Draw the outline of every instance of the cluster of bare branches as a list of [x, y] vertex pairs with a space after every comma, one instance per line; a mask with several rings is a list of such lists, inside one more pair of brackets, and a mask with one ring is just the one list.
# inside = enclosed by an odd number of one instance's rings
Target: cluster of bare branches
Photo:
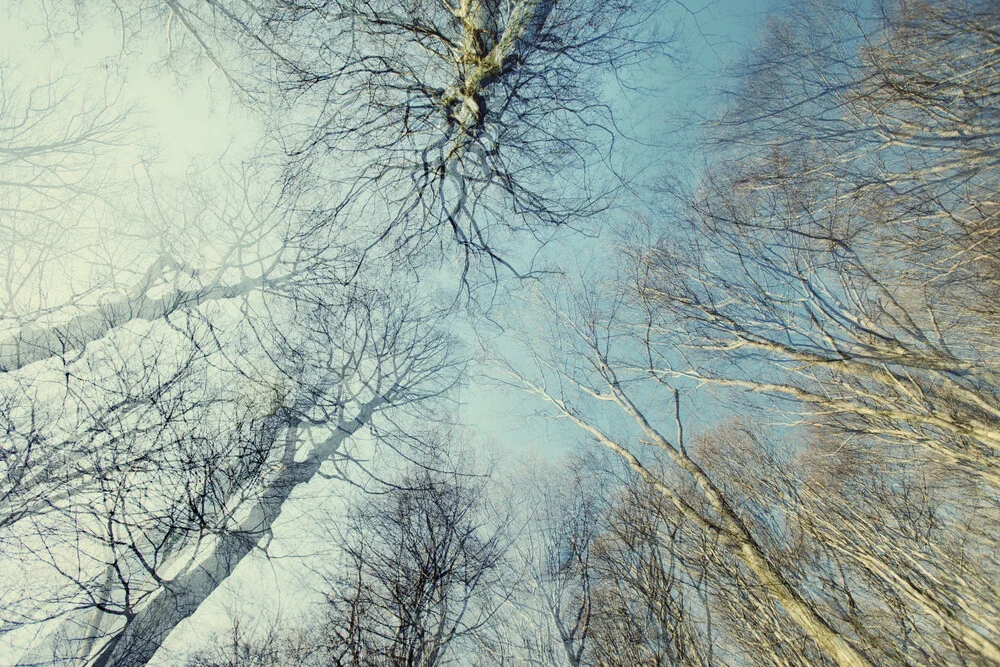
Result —
[[[4, 540], [6, 554], [33, 566], [35, 573], [19, 599], [12, 592], [4, 611], [5, 630], [57, 620], [73, 630], [67, 638], [76, 658], [91, 664], [145, 664], [178, 623], [193, 613], [249, 553], [267, 546], [273, 525], [294, 490], [319, 475], [341, 475], [343, 442], [391, 409], [399, 421], [408, 407], [444, 393], [455, 380], [448, 337], [433, 333], [434, 321], [421, 317], [418, 302], [354, 286], [342, 303], [292, 304], [298, 311], [274, 318], [282, 303], [258, 297], [248, 299], [248, 307], [272, 310], [270, 323], [281, 332], [259, 330], [265, 320], [254, 317], [243, 331], [223, 330], [222, 321], [237, 321], [239, 310], [231, 306], [227, 316], [216, 303], [215, 318], [172, 315], [157, 323], [123, 327], [59, 371], [25, 380], [18, 374], [4, 381], [25, 401], [4, 406], [9, 449], [5, 449]], [[245, 353], [234, 363], [227, 356], [242, 345]], [[383, 433], [394, 429], [392, 421], [379, 425]]]
[[[168, 43], [161, 61], [180, 72], [201, 56], [223, 71], [243, 100], [261, 104], [262, 85], [293, 76], [295, 90], [309, 103], [324, 99], [320, 116], [290, 110], [277, 132], [294, 143], [292, 167], [263, 153], [192, 170], [183, 183], [168, 183], [144, 157], [127, 167], [115, 163], [116, 149], [126, 142], [127, 118], [110, 92], [91, 103], [58, 82], [17, 90], [5, 73], [0, 108], [6, 301], [0, 314], [0, 426], [0, 547], [8, 561], [27, 564], [16, 584], [3, 593], [0, 636], [28, 638], [21, 663], [61, 660], [90, 665], [146, 664], [177, 625], [196, 611], [250, 554], [267, 551], [274, 524], [296, 490], [315, 478], [344, 476], [346, 466], [362, 464], [344, 444], [362, 429], [399, 449], [422, 446], [407, 420], [433, 421], [461, 375], [462, 362], [427, 289], [412, 282], [429, 261], [419, 253], [446, 223], [469, 261], [478, 253], [501, 265], [487, 227], [535, 233], [539, 225], [561, 226], [607, 205], [587, 174], [608, 160], [616, 131], [609, 107], [595, 96], [605, 80], [648, 58], [662, 46], [651, 37], [653, 6], [534, 3], [384, 5], [168, 1], [164, 3], [79, 3], [45, 23], [52, 41], [87, 30], [90, 22], [113, 15], [121, 26], [122, 56], [162, 27]], [[333, 173], [320, 156], [328, 148], [346, 157]], [[342, 41], [355, 28], [366, 39]], [[302, 117], [320, 124], [297, 130]]]
[[[800, 8], [778, 21], [739, 70], [739, 85], [711, 135], [710, 162], [695, 187], [667, 192], [659, 226], [626, 236], [622, 267], [609, 286], [589, 276], [562, 293], [537, 299], [545, 313], [526, 323], [523, 348], [502, 362], [502, 381], [534, 396], [548, 413], [601, 446], [618, 465], [593, 457], [535, 484], [529, 511], [495, 512], [486, 481], [426, 459], [352, 507], [334, 530], [323, 611], [299, 628], [254, 635], [238, 624], [221, 650], [193, 657], [194, 664], [482, 665], [1000, 665], [1000, 435], [998, 158], [1000, 11], [986, 0], [898, 1], [857, 8], [828, 3]], [[287, 103], [281, 155], [220, 164], [170, 185], [140, 161], [125, 180], [106, 164], [129, 124], [114, 95], [78, 100], [58, 82], [19, 88], [0, 75], [0, 262], [0, 557], [24, 565], [0, 595], [0, 637], [26, 647], [19, 664], [142, 665], [251, 557], [268, 555], [283, 513], [308, 483], [384, 479], [388, 459], [410, 461], [438, 446], [427, 425], [453, 421], [464, 365], [446, 313], [424, 281], [457, 246], [462, 284], [479, 261], [495, 281], [502, 266], [521, 276], [526, 244], [606, 210], [622, 181], [613, 149], [624, 135], [601, 91], [665, 49], [655, 21], [659, 3], [523, 0], [168, 2], [117, 9], [125, 37], [162, 23], [185, 39], [256, 103], [265, 87]], [[507, 525], [518, 512], [527, 515], [519, 534]], [[88, 277], [60, 281], [83, 265]], [[351, 445], [365, 432], [370, 450]]]
[[[903, 3], [856, 56], [856, 79], [819, 91], [802, 88], [822, 109], [792, 110], [791, 81], [776, 101], [756, 90], [745, 91], [740, 106], [741, 136], [761, 143], [743, 152], [739, 163], [724, 160], [705, 178], [674, 233], [644, 255], [638, 281], [652, 326], [677, 324], [692, 365], [679, 367], [662, 359], [650, 360], [651, 373], [751, 389], [787, 399], [802, 421], [916, 447], [939, 464], [960, 468], [973, 480], [996, 488], [999, 413], [996, 359], [997, 314], [993, 297], [997, 278], [997, 213], [993, 186], [997, 173], [996, 116], [982, 108], [1000, 89], [996, 76], [996, 10], [984, 2], [928, 7]], [[813, 141], [788, 144], [774, 137], [775, 104], [782, 104], [783, 126], [813, 134]], [[839, 111], [826, 134], [814, 127], [834, 105]], [[721, 356], [740, 365], [725, 370], [702, 361]], [[800, 37], [781, 46], [811, 54]], [[810, 69], [789, 71], [807, 77]]]
[[453, 473], [441, 474], [418, 468], [395, 482], [395, 488], [383, 496], [375, 496], [353, 511], [341, 538], [345, 566], [331, 581], [328, 633], [337, 665], [418, 665], [434, 666], [454, 662], [456, 653], [468, 652], [505, 597], [500, 587], [504, 570], [502, 561], [507, 541], [496, 520], [486, 513], [484, 486]]
[[560, 3], [549, 0], [431, 0], [405, 3], [358, 1], [230, 0], [123, 3], [93, 0], [66, 9], [60, 31], [81, 31], [81, 18], [120, 25], [124, 57], [136, 42], [166, 42], [153, 60], [180, 73], [204, 59], [223, 75], [236, 96], [262, 115], [287, 155], [286, 189], [318, 193], [312, 205], [312, 225], [342, 227], [345, 217], [365, 256], [406, 258], [412, 271], [457, 258], [463, 281], [493, 281], [508, 271], [520, 277], [534, 273], [534, 254], [560, 227], [588, 228], [588, 220], [608, 210], [632, 181], [620, 148], [633, 140], [624, 121], [628, 106], [605, 92], [616, 87], [627, 94], [643, 85], [642, 68], [675, 52], [673, 29], [661, 29], [662, 0]]
[[352, 459], [344, 443], [360, 430], [373, 429], [385, 438], [419, 406], [446, 396], [461, 374], [461, 362], [428, 299], [407, 282], [394, 282], [392, 265], [383, 266], [375, 283], [360, 275], [333, 227], [313, 232], [296, 223], [296, 210], [266, 160], [219, 164], [211, 175], [195, 170], [182, 183], [170, 183], [143, 161], [123, 175], [113, 159], [124, 140], [127, 118], [112, 97], [93, 100], [60, 82], [16, 88], [4, 77], [2, 155], [7, 286], [0, 342], [0, 425], [0, 547], [6, 568], [0, 635], [24, 649], [8, 659], [34, 665], [58, 661], [92, 665], [146, 664], [177, 624], [192, 614], [251, 553], [265, 552], [285, 500], [314, 477], [339, 476]]
[[320, 215], [348, 215], [355, 220], [368, 220], [373, 252], [409, 255], [434, 245], [449, 255], [456, 244], [467, 273], [471, 263], [483, 262], [492, 273], [505, 266], [517, 275], [534, 250], [507, 246], [509, 242], [545, 241], [556, 227], [581, 225], [584, 220], [606, 210], [623, 177], [612, 148], [626, 137], [616, 124], [613, 106], [600, 92], [616, 77], [626, 79], [634, 68], [665, 52], [670, 40], [657, 33], [658, 2], [576, 2], [473, 0], [457, 2], [434, 0], [404, 3], [339, 0], [323, 2], [280, 1], [271, 26], [284, 41], [302, 47], [284, 60], [294, 86], [319, 112], [303, 131], [294, 156], [306, 174], [315, 176], [317, 164], [327, 164], [326, 153], [337, 163], [332, 179], [342, 194], [327, 203]]
[[[677, 602], [672, 619], [691, 623], [670, 636], [692, 642], [685, 659], [704, 656], [708, 609], [728, 648], [759, 664], [995, 664], [1000, 661], [1000, 630], [995, 621], [1000, 391], [996, 371], [998, 324], [993, 294], [997, 279], [996, 116], [990, 107], [998, 92], [996, 35], [1000, 17], [992, 3], [902, 3], [880, 4], [873, 15], [837, 6], [810, 7], [775, 24], [771, 38], [748, 61], [731, 109], [712, 130], [718, 149], [697, 188], [667, 205], [656, 241], [631, 233], [617, 287], [576, 289], [573, 298], [546, 300], [554, 329], [527, 342], [525, 357], [506, 365], [509, 381], [547, 402], [552, 413], [578, 427], [627, 463], [669, 519], [656, 539], [682, 567], [692, 611]], [[689, 441], [684, 435], [681, 392], [703, 398], [708, 388], [772, 426], [744, 422]]]

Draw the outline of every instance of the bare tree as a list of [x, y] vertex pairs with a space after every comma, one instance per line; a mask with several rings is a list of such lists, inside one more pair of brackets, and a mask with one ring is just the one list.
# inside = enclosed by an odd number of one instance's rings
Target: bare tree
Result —
[[305, 132], [296, 157], [308, 175], [328, 152], [340, 168], [333, 180], [343, 193], [317, 213], [379, 220], [370, 230], [372, 241], [386, 246], [373, 252], [411, 253], [429, 246], [457, 246], [466, 272], [473, 261], [484, 261], [493, 272], [502, 266], [515, 271], [527, 253], [503, 249], [508, 236], [544, 241], [555, 227], [581, 224], [582, 220], [606, 209], [617, 181], [613, 144], [623, 140], [610, 104], [600, 93], [609, 76], [621, 76], [665, 49], [666, 41], [656, 31], [658, 3], [627, 3], [471, 0], [459, 2], [429, 0], [406, 4], [340, 0], [323, 2], [280, 2], [274, 24], [286, 42], [301, 47], [287, 62], [294, 83], [320, 112]]
[[[745, 568], [770, 602], [780, 606], [790, 622], [838, 665], [872, 665], [864, 650], [824, 615], [822, 607], [788, 579], [727, 492], [690, 453], [685, 443], [680, 412], [680, 397], [675, 393], [668, 397], [674, 404], [675, 438], [667, 437], [653, 421], [655, 413], [643, 408], [633, 396], [635, 383], [648, 381], [655, 392], [659, 383], [640, 368], [637, 376], [631, 354], [642, 353], [643, 331], [633, 338], [629, 336], [629, 326], [617, 316], [625, 314], [623, 297], [613, 297], [605, 302], [594, 292], [589, 296], [549, 302], [555, 329], [548, 334], [548, 351], [542, 339], [534, 338], [527, 342], [523, 353], [532, 365], [530, 370], [505, 363], [510, 381], [548, 404], [557, 416], [577, 426], [619, 457], [684, 517]], [[636, 430], [635, 435], [615, 435], [609, 425], [601, 424], [602, 404], [609, 407]], [[670, 477], [661, 476], [643, 463], [644, 454], [635, 447], [651, 447], [669, 463]], [[687, 486], [695, 493], [696, 502], [690, 501]]]
[[[450, 342], [434, 332], [434, 322], [419, 314], [419, 305], [397, 289], [392, 301], [385, 293], [354, 287], [339, 304], [328, 294], [324, 303], [307, 307], [300, 301], [290, 320], [271, 320], [282, 332], [259, 330], [265, 320], [252, 318], [242, 335], [260, 337], [255, 358], [244, 353], [237, 366], [222, 367], [227, 353], [242, 343], [229, 336], [221, 343], [219, 319], [212, 328], [200, 321], [200, 334], [189, 346], [198, 364], [178, 357], [177, 342], [167, 343], [154, 327], [145, 345], [163, 352], [130, 352], [127, 331], [104, 349], [120, 362], [90, 351], [79, 364], [93, 364], [90, 374], [74, 366], [68, 389], [81, 392], [78, 400], [56, 399], [55, 408], [82, 417], [84, 424], [56, 423], [88, 437], [68, 451], [49, 441], [35, 446], [40, 461], [58, 455], [50, 493], [18, 521], [25, 562], [46, 562], [57, 574], [54, 600], [20, 624], [58, 618], [84, 629], [77, 644], [87, 665], [145, 664], [176, 625], [192, 613], [267, 536], [290, 494], [336, 461], [343, 442], [388, 409], [401, 410], [447, 391], [459, 366], [446, 359]], [[120, 376], [123, 388], [107, 387], [104, 395], [82, 389]], [[108, 408], [110, 390], [125, 394]], [[165, 378], [171, 362], [180, 366]], [[168, 329], [178, 318], [167, 319], [163, 326]]]
[[[312, 479], [335, 456], [345, 440], [390, 407], [401, 408], [441, 394], [455, 379], [447, 370], [448, 339], [434, 334], [432, 321], [421, 321], [417, 303], [392, 301], [383, 293], [354, 290], [346, 302], [347, 310], [331, 309], [332, 304], [321, 304], [304, 323], [313, 327], [307, 338], [296, 340], [294, 349], [301, 355], [316, 345], [314, 353], [297, 358], [288, 350], [295, 366], [301, 365], [297, 398], [283, 408], [287, 416], [270, 479], [263, 480], [259, 494], [242, 505], [243, 512], [234, 511], [234, 523], [220, 535], [209, 556], [178, 575], [163, 590], [157, 604], [148, 604], [127, 622], [114, 641], [107, 644], [94, 664], [116, 664], [125, 658], [132, 663], [144, 655], [151, 657], [173, 627], [193, 612], [212, 591], [261, 540], [267, 537], [284, 504], [296, 487]], [[309, 447], [304, 460], [298, 460], [301, 448]]]
[[[985, 109], [996, 94], [996, 8], [986, 2], [883, 3], [872, 17], [834, 5], [796, 14], [777, 24], [764, 48], [751, 58], [735, 100], [715, 132], [721, 150], [697, 189], [688, 196], [659, 243], [636, 254], [635, 283], [642, 300], [646, 373], [663, 381], [693, 381], [768, 395], [784, 421], [821, 429], [826, 449], [811, 461], [821, 471], [826, 455], [849, 463], [841, 485], [761, 478], [750, 497], [770, 488], [772, 502], [799, 516], [814, 560], [787, 561], [788, 572], [824, 562], [829, 608], [888, 663], [997, 662], [1000, 658], [991, 602], [995, 566], [989, 532], [966, 532], [970, 513], [992, 526], [996, 514], [998, 397], [995, 346], [998, 319], [990, 297], [996, 282], [996, 209], [991, 184], [996, 175], [995, 114]], [[961, 582], [948, 573], [966, 572]]]
[[484, 481], [458, 474], [438, 472], [421, 467], [406, 471], [383, 495], [374, 495], [352, 511], [342, 532], [343, 566], [330, 582], [328, 643], [334, 665], [444, 665], [474, 649], [473, 639], [490, 623], [503, 599], [500, 583], [507, 540], [502, 529], [489, 514]]
[[[799, 418], [849, 433], [866, 433], [889, 442], [918, 444], [935, 460], [950, 465], [994, 488], [1000, 480], [996, 466], [998, 416], [995, 308], [982, 294], [996, 281], [996, 210], [990, 182], [996, 175], [995, 148], [989, 136], [995, 115], [975, 112], [999, 83], [993, 75], [995, 9], [976, 3], [943, 3], [939, 6], [905, 3], [893, 9], [865, 35], [864, 46], [844, 54], [852, 78], [833, 70], [827, 88], [807, 70], [812, 32], [786, 25], [776, 32], [780, 50], [763, 52], [758, 68], [780, 63], [793, 81], [807, 77], [809, 102], [796, 109], [794, 86], [771, 89], [766, 76], [751, 72], [744, 97], [732, 120], [741, 137], [725, 143], [739, 159], [724, 156], [710, 170], [677, 219], [682, 222], [643, 258], [637, 281], [648, 302], [649, 326], [671, 328], [685, 359], [665, 354], [650, 360], [651, 372], [749, 389], [784, 399]], [[778, 118], [808, 140], [789, 145], [771, 124]], [[818, 35], [821, 45], [837, 38], [842, 52], [850, 34]], [[840, 109], [826, 128], [827, 107]], [[954, 116], [943, 116], [943, 104], [951, 104]]]
[[[185, 591], [190, 600], [156, 622], [161, 639], [240, 562], [239, 549], [217, 544], [221, 534], [254, 547], [295, 485], [281, 478], [281, 457], [302, 444], [295, 432], [318, 438], [323, 424], [347, 438], [389, 400], [402, 407], [432, 349], [445, 341], [432, 333], [424, 346], [410, 337], [410, 361], [387, 367], [390, 350], [427, 323], [403, 288], [397, 295], [414, 309], [405, 316], [374, 290], [344, 287], [354, 270], [332, 228], [308, 235], [295, 226], [292, 200], [280, 197], [280, 183], [262, 188], [268, 163], [225, 165], [217, 177], [197, 171], [175, 189], [145, 164], [136, 165], [137, 187], [129, 187], [108, 164], [124, 137], [124, 123], [106, 95], [92, 103], [62, 82], [18, 89], [4, 77], [4, 191], [12, 241], [5, 268], [10, 288], [0, 340], [4, 390], [0, 526], [4, 555], [22, 561], [30, 575], [5, 594], [0, 633], [61, 625], [63, 657], [80, 662], [97, 652], [110, 661], [108, 639], [154, 611], [165, 580], [177, 578], [200, 557], [221, 546], [224, 563], [208, 564], [210, 585]], [[266, 509], [255, 540], [247, 507], [262, 496]], [[45, 636], [26, 653], [24, 661], [45, 660]], [[136, 662], [156, 646], [149, 644], [129, 657]], [[59, 280], [85, 266], [81, 280]], [[391, 376], [401, 380], [398, 387], [377, 385]], [[325, 384], [315, 379], [326, 358]], [[325, 329], [336, 343], [316, 341]], [[306, 348], [321, 356], [303, 362]]]
[[620, 461], [597, 450], [584, 450], [580, 455], [553, 465], [531, 461], [531, 470], [516, 475], [512, 481], [520, 490], [529, 485], [537, 488], [526, 500], [532, 514], [516, 549], [527, 572], [511, 597], [515, 612], [505, 619], [513, 660], [535, 665], [696, 665], [725, 664], [715, 656], [712, 641], [717, 632], [709, 605], [708, 542], [698, 542], [698, 529], [686, 538], [680, 535], [684, 519], [673, 515], [658, 493], [630, 474]]
[[[990, 501], [942, 467], [903, 449], [893, 451], [884, 444], [857, 438], [822, 437], [805, 429], [792, 431], [792, 441], [738, 419], [699, 438], [700, 458], [724, 484], [791, 579], [810, 583], [824, 609], [868, 645], [879, 664], [989, 664], [988, 645], [997, 634], [990, 610], [997, 564], [993, 553], [995, 515]], [[733, 627], [751, 629], [761, 615], [752, 613]], [[743, 640], [759, 649], [761, 638], [752, 634]]]
[[89, 268], [90, 281], [56, 284], [39, 276], [21, 283], [26, 290], [31, 285], [47, 298], [30, 317], [9, 315], [0, 342], [0, 372], [9, 373], [37, 363], [72, 362], [80, 357], [87, 345], [134, 321], [156, 321], [172, 315], [190, 313], [206, 305], [246, 299], [254, 293], [291, 294], [303, 280], [317, 285], [326, 281], [342, 285], [356, 269], [343, 243], [331, 242], [341, 230], [328, 229], [329, 234], [304, 235], [296, 219], [294, 201], [281, 195], [279, 183], [267, 183], [276, 176], [263, 150], [253, 157], [235, 164], [219, 161], [212, 173], [194, 168], [181, 182], [169, 182], [152, 167], [139, 165], [130, 201], [124, 196], [109, 202], [106, 219], [91, 224], [89, 242], [73, 251], [58, 247], [62, 254], [36, 260], [40, 271], [57, 274], [73, 269], [77, 260]]
[[715, 600], [710, 595], [728, 596], [732, 594], [720, 590], [710, 565], [713, 546], [697, 529], [693, 530], [663, 497], [639, 478], [633, 477], [623, 484], [616, 495], [604, 530], [595, 540], [592, 559], [595, 578], [594, 611], [587, 664], [611, 667], [618, 665], [685, 665], [700, 666], [724, 664], [713, 645], [719, 638], [720, 618], [713, 617]]
[[510, 639], [512, 655], [531, 664], [569, 665], [576, 667], [582, 664], [588, 647], [593, 609], [592, 593], [594, 574], [591, 558], [593, 541], [601, 530], [605, 500], [603, 478], [591, 471], [583, 459], [573, 457], [555, 464], [533, 459], [511, 477], [512, 493], [519, 497], [524, 507], [524, 531], [513, 547], [523, 575], [514, 582], [506, 631]]
[[[611, 301], [606, 310], [561, 302], [552, 306], [560, 328], [531, 340], [523, 352], [534, 368], [506, 366], [514, 383], [550, 404], [555, 415], [584, 430], [631, 466], [645, 490], [622, 504], [595, 543], [589, 658], [611, 664], [617, 654], [629, 663], [686, 660], [721, 662], [733, 654], [754, 664], [991, 664], [996, 631], [993, 619], [995, 499], [945, 466], [923, 456], [911, 444], [892, 447], [856, 436], [813, 442], [816, 434], [800, 427], [789, 431], [794, 443], [782, 451], [760, 429], [736, 422], [691, 439], [681, 428], [679, 394], [646, 370], [650, 341], [641, 300], [630, 323], [625, 300]], [[713, 656], [699, 633], [708, 620], [727, 644]], [[678, 430], [669, 440], [651, 420], [671, 416]]]
[[630, 140], [615, 101], [603, 92], [616, 83], [626, 95], [642, 85], [638, 69], [671, 52], [674, 28], [660, 30], [661, 0], [628, 2], [470, 1], [423, 0], [403, 6], [387, 2], [269, 0], [263, 3], [232, 0], [121, 3], [92, 1], [71, 6], [55, 23], [70, 22], [62, 31], [78, 30], [87, 14], [121, 24], [123, 45], [142, 44], [156, 35], [167, 35], [166, 56], [160, 60], [180, 71], [193, 59], [206, 58], [248, 105], [280, 117], [280, 122], [266, 121], [288, 151], [290, 184], [324, 194], [312, 211], [317, 227], [346, 216], [372, 256], [409, 255], [415, 267], [457, 257], [465, 280], [475, 265], [482, 265], [491, 283], [504, 268], [519, 276], [532, 274], [532, 255], [560, 227], [579, 227], [612, 205], [612, 194], [629, 184], [618, 147]]

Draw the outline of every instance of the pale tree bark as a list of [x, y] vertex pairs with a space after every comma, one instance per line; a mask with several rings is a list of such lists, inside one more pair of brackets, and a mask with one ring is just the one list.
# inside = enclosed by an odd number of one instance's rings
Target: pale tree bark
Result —
[[909, 443], [994, 489], [1000, 484], [1000, 369], [996, 366], [999, 318], [993, 297], [999, 276], [998, 210], [994, 194], [997, 169], [996, 114], [985, 110], [998, 94], [996, 27], [1000, 20], [990, 3], [960, 0], [940, 3], [886, 3], [876, 21], [868, 22], [844, 6], [811, 7], [777, 23], [765, 46], [751, 56], [732, 104], [713, 133], [720, 151], [695, 190], [681, 195], [680, 213], [656, 242], [640, 241], [635, 257], [635, 287], [645, 302], [647, 326], [654, 341], [646, 371], [679, 381], [705, 382], [768, 395], [800, 420], [846, 433], [863, 433], [890, 443]]
[[[919, 564], [900, 567], [890, 562], [879, 553], [887, 549], [904, 549], [904, 545], [890, 542], [881, 535], [883, 544], [873, 544], [872, 533], [865, 541], [865, 528], [882, 531], [881, 527], [867, 526], [859, 522], [851, 526], [851, 531], [845, 531], [842, 524], [834, 524], [820, 516], [809, 517], [816, 530], [822, 531], [822, 542], [830, 545], [848, 561], [890, 584], [905, 599], [927, 615], [949, 635], [991, 663], [1000, 662], [1000, 645], [995, 638], [998, 634], [995, 622], [995, 607], [981, 611], [973, 606], [978, 595], [971, 595], [960, 586], [941, 580]], [[959, 614], [941, 599], [947, 591], [957, 598]], [[922, 585], [916, 583], [917, 576], [907, 574], [907, 570], [915, 570], [928, 584]]]
[[[60, 358], [65, 362], [79, 358], [88, 344], [101, 339], [112, 330], [136, 320], [153, 321], [168, 317], [174, 313], [198, 307], [210, 301], [245, 297], [256, 291], [277, 286], [266, 278], [253, 278], [230, 284], [211, 284], [205, 287], [179, 288], [166, 287], [158, 283], [167, 268], [180, 269], [172, 260], [158, 260], [150, 266], [144, 279], [125, 294], [115, 294], [101, 300], [99, 304], [58, 324], [25, 324], [12, 336], [0, 339], [0, 374], [19, 370], [30, 364], [52, 358]], [[155, 289], [163, 294], [149, 294]]]
[[296, 488], [307, 483], [316, 476], [325, 461], [332, 457], [347, 439], [369, 423], [373, 415], [392, 400], [393, 393], [390, 388], [386, 395], [376, 397], [364, 404], [354, 417], [338, 424], [334, 433], [316, 446], [304, 461], [295, 462], [298, 423], [290, 423], [286, 455], [281, 464], [283, 468], [264, 490], [259, 499], [234, 529], [217, 537], [208, 555], [183, 572], [162, 583], [162, 591], [129, 616], [124, 625], [87, 663], [90, 667], [109, 667], [123, 665], [144, 665], [150, 661], [167, 637], [178, 624], [193, 614], [208, 597], [230, 576], [239, 564], [268, 536], [284, 505]]
[[[782, 607], [792, 622], [838, 665], [872, 665], [871, 660], [821, 614], [820, 609], [792, 586], [756, 540], [724, 492], [686, 451], [680, 429], [677, 442], [672, 442], [655, 427], [623, 387], [611, 356], [619, 324], [613, 319], [602, 321], [597, 311], [578, 304], [574, 309], [564, 309], [553, 303], [549, 310], [558, 320], [555, 338], [563, 345], [580, 347], [567, 359], [550, 361], [533, 352], [536, 378], [532, 378], [510, 364], [506, 365], [513, 384], [538, 397], [553, 407], [557, 415], [571, 422], [623, 459], [641, 478], [673, 505], [682, 516], [702, 530], [749, 569], [774, 601]], [[599, 427], [592, 416], [580, 408], [578, 400], [585, 400], [593, 406], [607, 403], [637, 427], [641, 435], [636, 440], [666, 455], [674, 468], [694, 482], [700, 497], [712, 511], [709, 515], [694, 505], [666, 481], [650, 470], [631, 448]], [[567, 395], [570, 386], [577, 390], [572, 403]], [[533, 340], [528, 346], [539, 347], [541, 341]], [[549, 384], [559, 388], [550, 391]]]
[[[445, 90], [440, 103], [450, 112], [450, 119], [458, 124], [460, 133], [450, 153], [460, 159], [466, 145], [477, 139], [483, 126], [485, 113], [485, 95], [496, 78], [503, 76], [513, 58], [526, 59], [555, 3], [551, 0], [518, 0], [508, 14], [493, 0], [463, 0], [458, 8], [449, 8], [462, 25], [463, 33], [456, 58], [460, 81]], [[506, 22], [499, 25], [505, 17]]]

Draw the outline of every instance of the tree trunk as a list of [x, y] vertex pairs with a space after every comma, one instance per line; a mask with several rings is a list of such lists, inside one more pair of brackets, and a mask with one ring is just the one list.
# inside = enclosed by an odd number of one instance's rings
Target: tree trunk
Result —
[[0, 373], [16, 371], [30, 364], [50, 358], [81, 352], [87, 344], [99, 340], [113, 329], [134, 320], [151, 321], [165, 317], [181, 309], [196, 307], [209, 301], [243, 296], [265, 285], [266, 278], [244, 280], [234, 284], [217, 284], [195, 289], [175, 289], [157, 298], [149, 297], [150, 285], [148, 281], [128, 294], [109, 299], [61, 324], [38, 326], [30, 323], [23, 325], [16, 334], [0, 339]]
[[344, 441], [368, 423], [375, 412], [388, 402], [384, 396], [377, 396], [365, 404], [354, 419], [340, 424], [336, 432], [319, 445], [305, 461], [288, 464], [271, 484], [249, 516], [241, 522], [238, 530], [224, 534], [211, 555], [171, 581], [165, 582], [162, 592], [139, 609], [89, 663], [89, 667], [138, 667], [147, 664], [177, 625], [194, 613], [199, 607], [232, 573], [240, 562], [250, 553], [279, 517], [283, 505], [295, 488], [308, 482], [315, 476], [324, 461], [337, 451]]

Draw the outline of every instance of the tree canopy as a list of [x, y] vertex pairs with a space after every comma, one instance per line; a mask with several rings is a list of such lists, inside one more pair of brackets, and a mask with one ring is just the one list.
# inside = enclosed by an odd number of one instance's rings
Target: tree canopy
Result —
[[[681, 24], [704, 28], [712, 7], [648, 0], [259, 0], [59, 0], [11, 5], [6, 18], [27, 45], [0, 68], [0, 574], [0, 662], [28, 666], [503, 665], [1000, 665], [1000, 460], [998, 146], [1000, 10], [987, 0], [819, 2], [773, 9], [759, 36], [733, 63], [709, 117], [697, 119], [693, 155], [676, 156], [643, 115], [669, 65], [684, 73]], [[211, 609], [245, 582], [253, 563], [264, 563], [296, 601], [291, 612], [265, 594], [221, 613]], [[186, 114], [181, 99], [195, 89], [224, 121], [204, 129], [191, 110], [185, 154], [152, 120]], [[488, 412], [503, 426], [497, 441], [485, 421]], [[517, 462], [516, 440], [538, 450]]]

